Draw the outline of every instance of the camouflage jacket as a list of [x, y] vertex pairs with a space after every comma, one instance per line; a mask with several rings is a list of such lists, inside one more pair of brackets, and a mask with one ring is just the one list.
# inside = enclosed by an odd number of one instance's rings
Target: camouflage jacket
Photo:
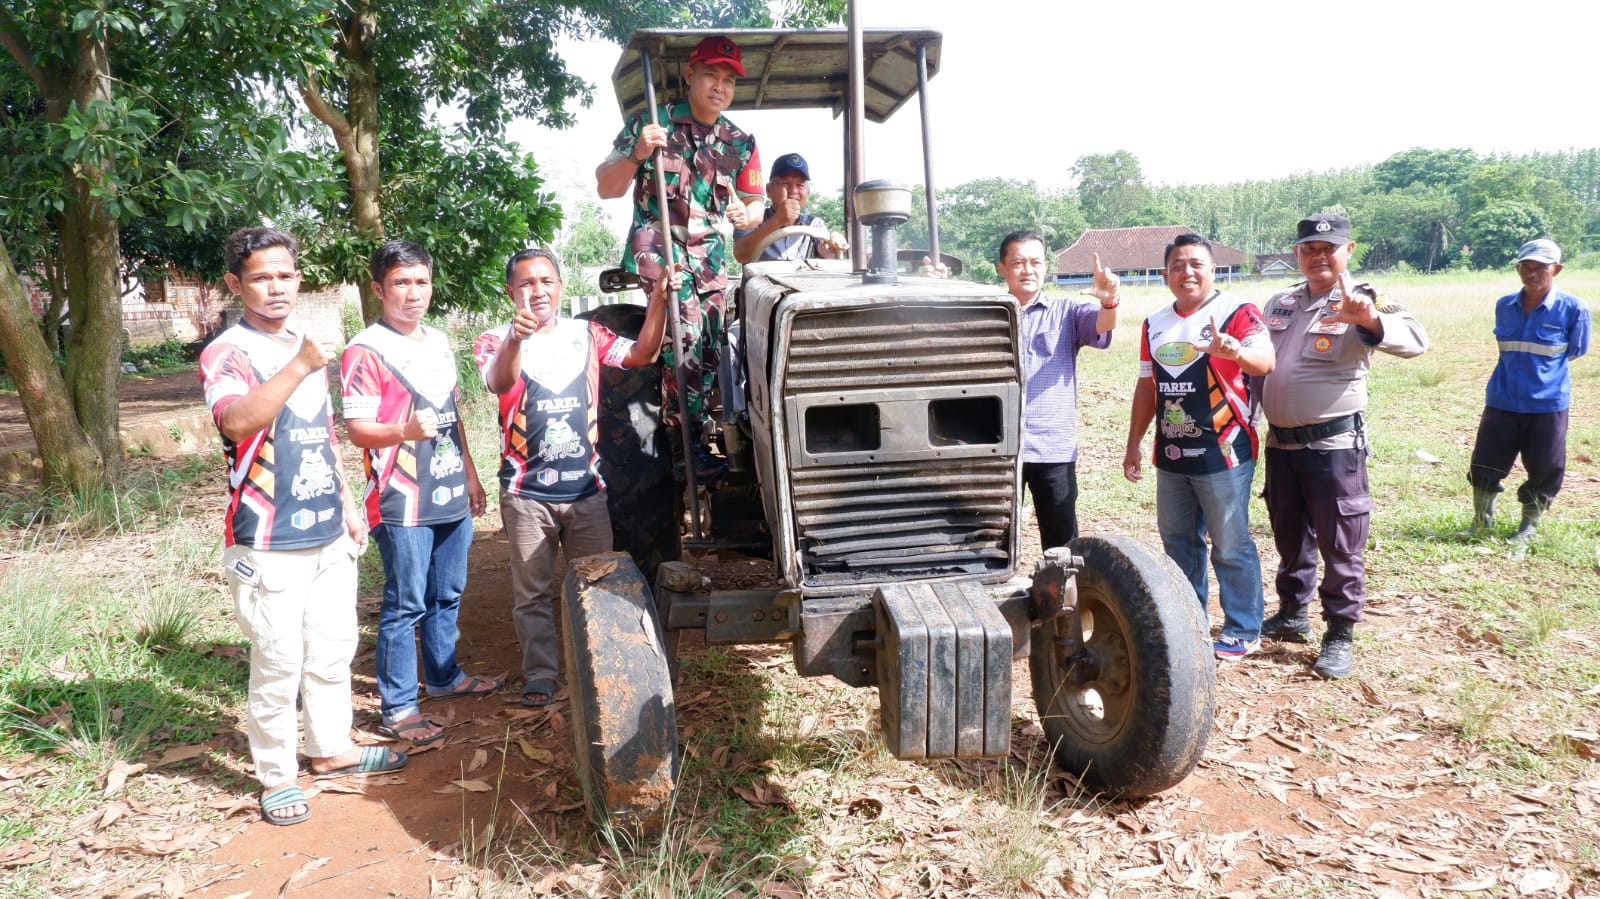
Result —
[[[764, 186], [754, 138], [722, 116], [709, 127], [694, 120], [687, 101], [660, 108], [660, 121], [667, 130], [667, 146], [662, 152], [639, 167], [634, 180], [634, 210], [623, 266], [653, 281], [663, 272], [659, 224], [660, 214], [655, 182], [656, 158], [663, 164], [676, 258], [684, 257], [698, 293], [725, 288], [730, 227], [724, 217], [729, 204], [762, 196]], [[630, 154], [648, 119], [644, 111], [631, 115], [613, 143], [613, 159]]]

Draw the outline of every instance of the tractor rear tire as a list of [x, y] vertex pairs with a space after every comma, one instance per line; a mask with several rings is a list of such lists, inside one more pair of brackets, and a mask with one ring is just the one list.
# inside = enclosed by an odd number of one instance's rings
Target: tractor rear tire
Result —
[[629, 555], [615, 551], [581, 558], [570, 563], [562, 591], [562, 633], [574, 744], [574, 759], [590, 814], [596, 823], [646, 838], [660, 833], [671, 807], [678, 778], [679, 761], [674, 698], [670, 673], [654, 602], [647, 585]]
[[1126, 797], [1152, 796], [1183, 781], [1201, 758], [1214, 723], [1215, 663], [1211, 657], [1208, 622], [1194, 591], [1175, 564], [1158, 549], [1126, 537], [1089, 537], [1072, 541], [1070, 551], [1085, 561], [1075, 579], [1086, 648], [1099, 670], [1082, 682], [1055, 660], [1056, 627], [1048, 623], [1032, 632], [1030, 662], [1034, 694], [1041, 720], [1059, 766], [1076, 777], [1086, 790]]

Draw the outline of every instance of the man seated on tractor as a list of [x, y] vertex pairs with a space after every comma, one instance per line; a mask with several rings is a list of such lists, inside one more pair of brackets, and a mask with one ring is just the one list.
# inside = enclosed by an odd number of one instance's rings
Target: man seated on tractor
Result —
[[[734, 256], [742, 264], [759, 261], [803, 260], [813, 258], [838, 259], [848, 253], [849, 245], [845, 235], [827, 230], [827, 225], [821, 217], [803, 213], [812, 188], [806, 159], [796, 153], [789, 153], [778, 158], [773, 164], [767, 183], [768, 204], [762, 221], [756, 228], [735, 230]], [[757, 256], [755, 249], [784, 227], [805, 226], [828, 232], [828, 239], [819, 239], [809, 234], [795, 234], [773, 240]]]

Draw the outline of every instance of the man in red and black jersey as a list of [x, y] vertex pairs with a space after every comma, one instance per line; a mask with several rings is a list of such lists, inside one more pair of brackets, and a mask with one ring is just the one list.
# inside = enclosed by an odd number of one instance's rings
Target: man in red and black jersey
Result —
[[1273, 371], [1277, 358], [1258, 307], [1213, 288], [1215, 267], [1210, 243], [1198, 234], [1182, 234], [1166, 249], [1163, 280], [1176, 299], [1147, 318], [1141, 332], [1139, 369], [1124, 460], [1125, 476], [1132, 482], [1142, 478], [1140, 444], [1153, 419], [1157, 424], [1154, 448], [1158, 525], [1165, 551], [1185, 573], [1203, 605], [1207, 602], [1206, 541], [1209, 536], [1224, 622], [1213, 648], [1217, 659], [1238, 659], [1259, 649], [1264, 601], [1259, 555], [1249, 531], [1249, 497], [1260, 442], [1252, 420], [1246, 376], [1261, 376]]
[[562, 282], [557, 262], [547, 250], [527, 249], [512, 256], [507, 265], [507, 291], [515, 310], [511, 323], [480, 334], [473, 351], [487, 389], [499, 396], [499, 417], [502, 433], [500, 477], [502, 518], [511, 545], [514, 623], [522, 650], [523, 704], [545, 706], [555, 694], [558, 665], [552, 610], [557, 581], [556, 560], [559, 549], [570, 560], [612, 549], [612, 531], [595, 447], [600, 366], [639, 367], [656, 361], [664, 331], [667, 296], [679, 287], [680, 273], [654, 281], [645, 320], [636, 341], [622, 338], [602, 325], [560, 317]]
[[444, 739], [445, 730], [422, 715], [418, 700], [418, 652], [427, 695], [437, 699], [488, 695], [501, 687], [495, 679], [465, 674], [457, 663], [458, 616], [473, 533], [472, 517], [485, 512], [485, 498], [460, 421], [456, 363], [447, 335], [421, 321], [430, 307], [433, 290], [431, 254], [415, 243], [396, 239], [381, 245], [369, 260], [373, 286], [384, 307], [381, 319], [354, 336], [342, 356], [343, 409], [351, 441], [365, 450], [367, 520], [382, 557], [385, 578], [374, 662], [381, 703], [380, 733], [421, 746]]
[[262, 785], [261, 813], [271, 825], [297, 824], [310, 816], [305, 793], [296, 785], [297, 697], [305, 720], [305, 751], [314, 774], [330, 775], [391, 770], [404, 766], [407, 756], [381, 747], [356, 747], [349, 736], [352, 719], [350, 667], [356, 646], [356, 559], [366, 546], [367, 530], [342, 477], [333, 429], [326, 371], [332, 354], [318, 340], [289, 327], [300, 284], [295, 237], [275, 229], [253, 228], [233, 232], [225, 246], [227, 286], [240, 297], [244, 312], [241, 322], [220, 334], [202, 353], [200, 374], [207, 402], [222, 438], [230, 476], [224, 555], [239, 624], [252, 645], [246, 726], [257, 778]]

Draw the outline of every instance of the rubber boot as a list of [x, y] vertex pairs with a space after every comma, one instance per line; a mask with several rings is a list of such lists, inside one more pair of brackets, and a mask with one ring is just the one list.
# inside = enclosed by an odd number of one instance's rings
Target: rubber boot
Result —
[[1528, 543], [1535, 535], [1543, 510], [1539, 503], [1523, 503], [1523, 515], [1518, 529], [1509, 541], [1513, 548], [1509, 556], [1512, 561], [1521, 561], [1525, 559], [1528, 551]]
[[1324, 679], [1338, 679], [1348, 676], [1353, 668], [1353, 635], [1354, 621], [1342, 618], [1328, 618], [1327, 628], [1318, 657], [1313, 666], [1313, 673]]
[[1493, 491], [1475, 487], [1473, 491], [1473, 510], [1471, 522], [1466, 530], [1458, 533], [1457, 537], [1470, 538], [1476, 538], [1488, 532], [1493, 527], [1494, 505], [1497, 494]]
[[1522, 518], [1518, 530], [1509, 540], [1513, 543], [1524, 543], [1534, 536], [1542, 515], [1543, 508], [1536, 502], [1534, 503], [1524, 503], [1522, 507]]

